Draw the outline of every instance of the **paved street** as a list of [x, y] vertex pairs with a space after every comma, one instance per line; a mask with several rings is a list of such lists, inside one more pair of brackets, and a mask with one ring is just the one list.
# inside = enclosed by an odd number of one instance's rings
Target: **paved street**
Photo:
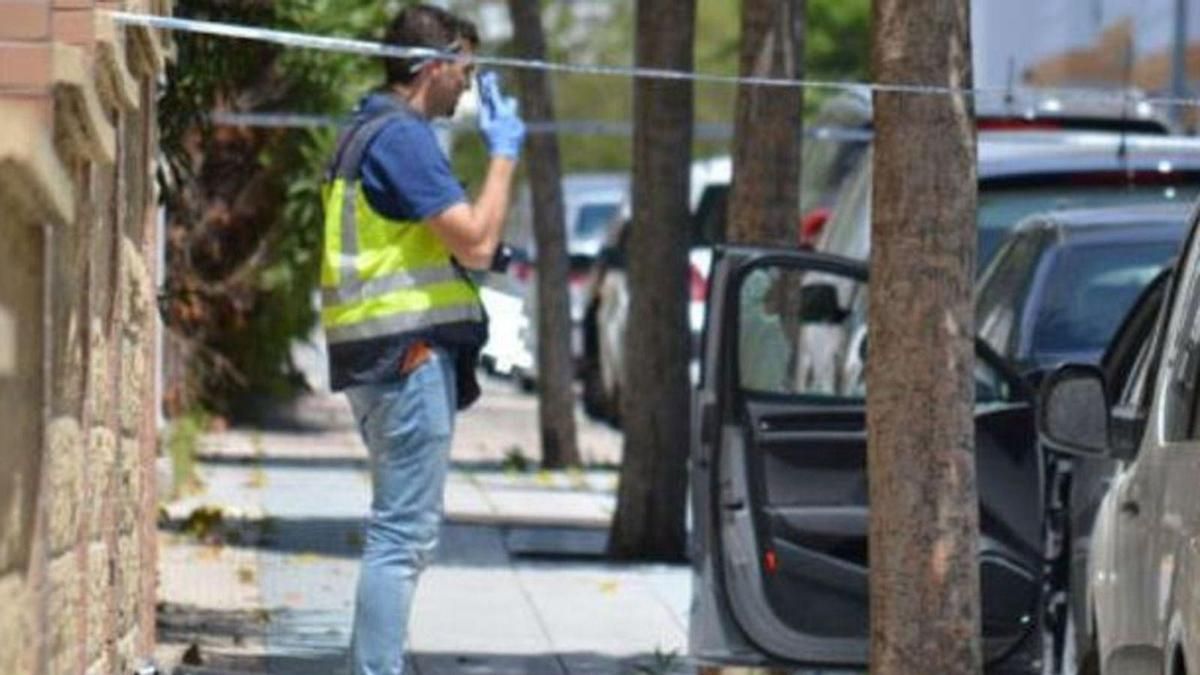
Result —
[[[411, 636], [412, 672], [428, 675], [446, 673], [649, 673], [692, 672], [683, 664], [690, 579], [683, 566], [612, 565], [601, 558], [614, 498], [620, 435], [580, 417], [581, 448], [594, 470], [555, 473], [515, 470], [521, 459], [536, 459], [536, 409], [533, 397], [516, 392], [508, 383], [487, 380], [481, 405], [460, 418], [446, 498], [447, 524], [440, 549], [419, 590]], [[167, 505], [160, 568], [160, 660], [190, 663], [178, 672], [262, 672], [298, 675], [344, 673], [363, 517], [369, 498], [365, 455], [340, 397], [308, 399], [290, 415], [290, 429], [236, 430], [204, 437], [200, 468], [204, 491]]]

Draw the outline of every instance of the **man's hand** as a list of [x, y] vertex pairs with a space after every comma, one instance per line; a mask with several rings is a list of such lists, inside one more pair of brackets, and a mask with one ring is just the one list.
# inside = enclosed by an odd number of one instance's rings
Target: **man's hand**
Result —
[[517, 161], [526, 131], [517, 111], [517, 100], [502, 96], [495, 73], [485, 73], [479, 77], [479, 92], [480, 100], [479, 127], [491, 157], [482, 191], [474, 204], [460, 203], [426, 220], [428, 224], [462, 265], [475, 269], [488, 269], [501, 238], [503, 224], [508, 208], [509, 194]]
[[518, 113], [518, 101], [512, 97], [506, 97], [501, 94], [497, 77], [494, 72], [487, 72], [479, 75], [479, 96], [480, 100], [479, 121], [479, 128], [491, 157], [507, 157], [514, 161], [518, 159], [526, 132], [525, 126]]

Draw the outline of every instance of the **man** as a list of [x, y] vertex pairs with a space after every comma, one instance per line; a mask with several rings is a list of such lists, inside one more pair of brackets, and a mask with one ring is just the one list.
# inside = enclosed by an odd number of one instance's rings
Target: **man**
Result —
[[357, 593], [351, 652], [354, 674], [401, 674], [408, 617], [417, 579], [437, 541], [455, 410], [471, 404], [480, 394], [474, 375], [476, 357], [486, 337], [486, 321], [476, 288], [461, 268], [488, 268], [499, 244], [513, 175], [525, 132], [513, 99], [501, 96], [494, 75], [480, 76], [480, 128], [491, 157], [482, 191], [470, 204], [435, 139], [429, 119], [452, 115], [463, 92], [471, 87], [478, 36], [474, 25], [437, 8], [421, 5], [401, 10], [385, 36], [390, 45], [436, 48], [443, 56], [425, 59], [387, 59], [385, 87], [363, 99], [332, 160], [325, 195], [325, 241], [322, 266], [323, 322], [329, 347], [332, 388], [346, 391], [371, 459], [372, 502]]

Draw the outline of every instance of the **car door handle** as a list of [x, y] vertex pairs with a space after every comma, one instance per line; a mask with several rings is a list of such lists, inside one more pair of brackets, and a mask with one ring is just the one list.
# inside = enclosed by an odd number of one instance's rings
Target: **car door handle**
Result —
[[1120, 512], [1124, 515], [1131, 517], [1136, 517], [1140, 515], [1140, 506], [1137, 500], [1131, 499], [1126, 499], [1121, 502], [1120, 507]]

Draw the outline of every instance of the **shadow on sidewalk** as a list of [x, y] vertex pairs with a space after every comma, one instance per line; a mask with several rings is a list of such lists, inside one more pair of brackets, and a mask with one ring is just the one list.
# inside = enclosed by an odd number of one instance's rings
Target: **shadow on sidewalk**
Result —
[[[172, 675], [241, 675], [247, 673], [268, 673], [272, 675], [339, 675], [348, 673], [346, 637], [330, 642], [329, 637], [310, 643], [288, 630], [286, 617], [278, 612], [234, 610], [224, 611], [163, 603], [158, 609], [158, 638], [160, 645], [188, 649], [190, 662], [177, 666]], [[410, 654], [406, 675], [492, 674], [497, 675], [568, 675], [574, 673], [636, 675], [663, 675], [693, 672], [679, 655], [665, 652], [620, 656], [590, 652], [571, 652], [555, 654], [534, 654], [418, 652]]]
[[641, 654], [621, 657], [591, 652], [571, 652], [556, 654], [463, 654], [418, 652], [410, 655], [413, 675], [472, 675], [486, 673], [492, 675], [571, 675], [577, 673], [625, 675], [670, 675], [694, 672], [678, 654]]
[[274, 454], [269, 456], [251, 456], [208, 454], [203, 453], [196, 456], [197, 463], [207, 466], [257, 467], [265, 468], [343, 470], [369, 471], [369, 462], [366, 456], [358, 457], [334, 456], [291, 456]]
[[224, 610], [173, 603], [159, 603], [156, 609], [156, 639], [160, 657], [164, 653], [173, 653], [168, 661], [184, 660], [186, 664], [171, 672], [195, 674], [235, 671], [263, 672], [264, 664], [257, 652], [265, 638], [269, 622], [269, 614], [264, 610], [231, 609]]
[[159, 603], [156, 611], [157, 621], [157, 638], [160, 643], [190, 644], [202, 638], [201, 647], [214, 645], [235, 647], [265, 636], [269, 617], [265, 612], [256, 610], [220, 610], [173, 603]]
[[[570, 675], [586, 673], [592, 675], [678, 675], [694, 673], [695, 669], [675, 654], [641, 654], [622, 657], [586, 652], [555, 654], [465, 654], [416, 652], [408, 656], [405, 675]], [[235, 656], [214, 656], [211, 662], [196, 666], [180, 666], [173, 671], [173, 675], [241, 675], [245, 673], [262, 673], [272, 675], [349, 675], [347, 652], [305, 655], [268, 655], [239, 658]]]
[[348, 405], [342, 397], [333, 395], [307, 394], [288, 399], [266, 396], [246, 397], [233, 408], [230, 420], [236, 428], [252, 428], [264, 431], [303, 434], [320, 434], [332, 431], [353, 430], [356, 426]]
[[179, 666], [168, 675], [245, 675], [262, 673], [272, 675], [340, 675], [349, 674], [346, 652], [333, 653], [302, 655], [278, 655], [240, 656], [216, 655], [202, 665], [194, 666]]
[[[575, 562], [620, 565], [606, 560], [607, 528], [547, 526], [520, 524], [507, 525], [462, 523], [449, 520], [443, 525], [439, 542], [433, 561], [434, 565], [464, 568], [488, 568], [507, 565], [515, 561], [568, 563]], [[364, 541], [364, 521], [358, 518], [314, 517], [290, 518], [269, 517], [261, 519], [223, 519], [205, 534], [208, 542], [286, 555], [357, 559], [361, 557]], [[189, 526], [187, 520], [173, 519], [160, 522], [160, 530], [185, 534]]]
[[[356, 470], [369, 471], [369, 462], [364, 449], [362, 457], [348, 457], [343, 455], [327, 456], [273, 454], [261, 456], [201, 453], [196, 456], [197, 463], [213, 466], [259, 466], [266, 468]], [[467, 474], [496, 474], [522, 476], [535, 476], [541, 471], [537, 469], [514, 470], [509, 463], [502, 461], [470, 461], [454, 460], [450, 466], [452, 471]], [[580, 466], [577, 471], [589, 472], [593, 471], [618, 472], [620, 467], [611, 463], [597, 462]], [[576, 469], [549, 470], [553, 473], [575, 471]]]

